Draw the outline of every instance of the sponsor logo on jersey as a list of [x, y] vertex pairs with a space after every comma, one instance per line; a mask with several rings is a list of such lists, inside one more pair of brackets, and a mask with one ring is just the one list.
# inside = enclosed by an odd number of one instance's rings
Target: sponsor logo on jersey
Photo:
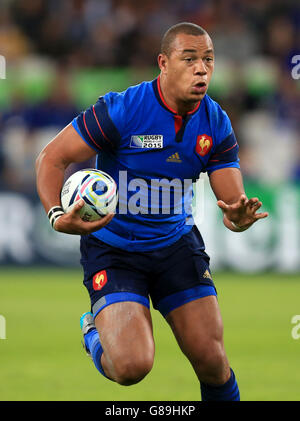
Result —
[[163, 135], [133, 135], [132, 137], [131, 135], [130, 147], [133, 148], [142, 148], [159, 149], [163, 148]]
[[197, 153], [201, 156], [204, 156], [209, 153], [211, 149], [213, 144], [212, 137], [205, 134], [202, 134], [197, 137], [196, 149], [195, 149]]
[[174, 154], [173, 154], [166, 159], [166, 162], [169, 162], [180, 163], [183, 161], [180, 158], [179, 153], [177, 152]]
[[93, 280], [93, 288], [96, 292], [97, 291], [101, 290], [103, 286], [107, 283], [107, 275], [105, 270], [103, 270], [94, 275]]

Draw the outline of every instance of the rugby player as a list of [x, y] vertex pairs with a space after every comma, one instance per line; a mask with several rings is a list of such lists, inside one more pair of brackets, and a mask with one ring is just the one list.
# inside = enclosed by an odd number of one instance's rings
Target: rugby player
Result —
[[[84, 272], [84, 284], [89, 292], [91, 300], [91, 311], [82, 315], [81, 324], [86, 350], [91, 356], [97, 369], [104, 377], [123, 385], [135, 384], [145, 377], [153, 366], [154, 346], [149, 300], [168, 322], [182, 351], [190, 362], [199, 380], [203, 401], [241, 400], [236, 378], [227, 358], [223, 341], [223, 325], [205, 246], [200, 233], [193, 222], [186, 206], [178, 213], [178, 203], [171, 201], [169, 212], [161, 212], [162, 206], [158, 203], [159, 213], [149, 208], [139, 212], [118, 212], [93, 222], [82, 221], [79, 215], [82, 201], [70, 213], [64, 214], [61, 208], [60, 195], [66, 168], [72, 163], [82, 162], [96, 156], [96, 167], [110, 174], [123, 189], [120, 173], [126, 174], [126, 184], [136, 179], [144, 180], [148, 187], [154, 179], [179, 180], [197, 180], [202, 172], [208, 174], [211, 187], [217, 199], [217, 204], [223, 212], [223, 222], [228, 229], [235, 232], [244, 231], [257, 221], [268, 216], [267, 212], [257, 212], [263, 203], [257, 198], [248, 198], [244, 190], [238, 155], [238, 144], [228, 116], [206, 93], [214, 70], [214, 50], [212, 40], [204, 29], [194, 24], [184, 22], [170, 27], [163, 37], [158, 62], [160, 73], [155, 80], [130, 87], [124, 93], [109, 92], [76, 118], [46, 146], [37, 159], [37, 188], [46, 213], [54, 218], [54, 229], [60, 232], [81, 235], [81, 261]], [[181, 202], [191, 201], [192, 194], [182, 194]]]

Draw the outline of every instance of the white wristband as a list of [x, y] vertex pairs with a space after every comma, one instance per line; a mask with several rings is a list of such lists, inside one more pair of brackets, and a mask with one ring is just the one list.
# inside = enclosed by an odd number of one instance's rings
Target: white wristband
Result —
[[51, 225], [54, 229], [54, 225], [57, 220], [64, 214], [63, 208], [59, 206], [53, 206], [48, 212], [47, 216], [48, 216]]

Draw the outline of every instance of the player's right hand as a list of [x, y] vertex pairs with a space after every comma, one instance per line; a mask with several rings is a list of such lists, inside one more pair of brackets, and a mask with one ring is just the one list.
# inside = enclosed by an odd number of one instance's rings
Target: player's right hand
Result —
[[82, 200], [75, 205], [71, 212], [66, 213], [57, 219], [54, 224], [54, 229], [59, 232], [76, 235], [86, 235], [91, 233], [97, 231], [105, 226], [111, 221], [115, 214], [109, 214], [98, 220], [94, 221], [83, 221], [81, 218], [79, 213], [81, 208], [84, 206], [84, 201]]

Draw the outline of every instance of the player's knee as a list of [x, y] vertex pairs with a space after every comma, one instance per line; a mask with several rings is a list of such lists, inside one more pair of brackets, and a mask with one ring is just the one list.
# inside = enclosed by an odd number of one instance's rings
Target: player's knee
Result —
[[133, 358], [124, 359], [117, 364], [115, 368], [116, 377], [115, 381], [121, 385], [128, 386], [135, 384], [139, 382], [151, 371], [153, 364], [153, 358], [150, 354], [149, 356], [141, 356], [137, 358], [133, 359]]
[[197, 375], [200, 381], [210, 384], [224, 384], [228, 380], [229, 366], [226, 354], [222, 343], [218, 341], [214, 341], [204, 349], [199, 350], [198, 357], [195, 359], [193, 364]]

